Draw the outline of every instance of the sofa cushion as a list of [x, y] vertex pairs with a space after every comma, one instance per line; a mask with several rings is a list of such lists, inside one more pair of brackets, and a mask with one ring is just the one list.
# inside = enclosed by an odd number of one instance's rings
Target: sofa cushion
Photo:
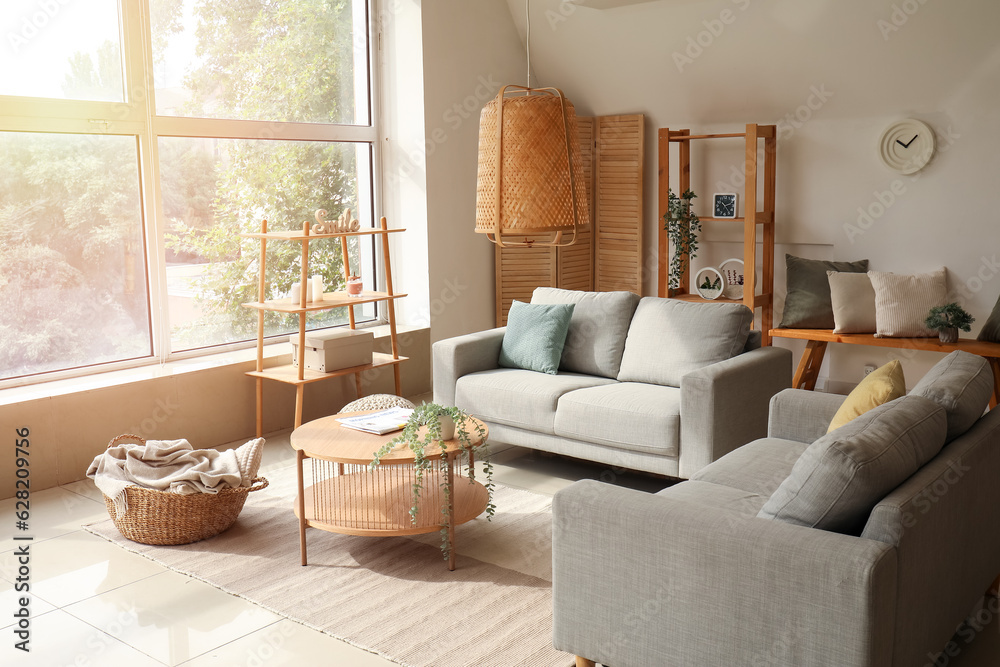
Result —
[[574, 305], [570, 304], [530, 304], [514, 301], [508, 313], [507, 325], [504, 335], [498, 361], [500, 366], [536, 371], [551, 374], [557, 373]]
[[629, 326], [640, 297], [634, 293], [625, 291], [607, 292], [589, 292], [568, 290], [546, 287], [539, 287], [534, 290], [531, 304], [575, 304], [559, 367], [563, 371], [616, 378], [619, 372]]
[[677, 456], [680, 427], [680, 392], [678, 388], [636, 383], [616, 383], [571, 391], [559, 397], [554, 426], [555, 435], [618, 448], [667, 456]]
[[757, 516], [825, 530], [858, 535], [875, 504], [917, 470], [943, 447], [946, 431], [945, 411], [931, 400], [918, 396], [906, 396], [876, 408], [812, 443], [794, 464], [791, 472], [761, 509]]
[[690, 479], [726, 486], [766, 498], [770, 497], [790, 473], [796, 462], [809, 444], [788, 440], [769, 437], [759, 439], [733, 450], [695, 473]]
[[582, 375], [561, 373], [553, 375], [518, 369], [493, 369], [463, 376], [457, 381], [455, 402], [457, 406], [477, 417], [489, 421], [552, 434], [558, 399], [564, 394], [578, 389], [613, 383], [611, 379]]
[[644, 297], [639, 303], [630, 325], [618, 379], [624, 382], [640, 382], [679, 387], [683, 376], [692, 371], [731, 358], [744, 350], [753, 319], [753, 312], [742, 304], [703, 304], [656, 297]]
[[947, 441], [951, 441], [967, 431], [983, 414], [990, 400], [993, 390], [993, 375], [988, 363], [984, 358], [964, 351], [955, 350], [939, 361], [911, 390], [910, 395], [922, 396], [935, 402], [945, 410], [948, 424]]
[[694, 504], [700, 506], [731, 510], [743, 515], [755, 516], [761, 507], [767, 501], [768, 496], [745, 491], [735, 488], [703, 481], [696, 481], [688, 480], [673, 485], [656, 493], [658, 495]]
[[829, 432], [844, 425], [855, 418], [878, 406], [901, 397], [906, 393], [905, 381], [901, 363], [897, 360], [892, 360], [869, 374], [852, 390], [836, 412], [827, 430]]

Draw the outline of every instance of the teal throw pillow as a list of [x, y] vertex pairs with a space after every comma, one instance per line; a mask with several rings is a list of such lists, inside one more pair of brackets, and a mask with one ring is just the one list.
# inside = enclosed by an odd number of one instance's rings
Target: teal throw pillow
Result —
[[499, 366], [517, 368], [553, 374], [557, 373], [574, 307], [574, 304], [531, 304], [520, 302], [515, 300], [509, 310], [506, 329], [499, 357]]

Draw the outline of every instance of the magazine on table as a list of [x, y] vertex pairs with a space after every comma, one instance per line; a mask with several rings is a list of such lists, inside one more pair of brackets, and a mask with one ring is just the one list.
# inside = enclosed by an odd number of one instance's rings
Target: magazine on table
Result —
[[407, 408], [396, 407], [369, 414], [337, 419], [343, 427], [370, 433], [381, 435], [403, 429], [414, 410]]

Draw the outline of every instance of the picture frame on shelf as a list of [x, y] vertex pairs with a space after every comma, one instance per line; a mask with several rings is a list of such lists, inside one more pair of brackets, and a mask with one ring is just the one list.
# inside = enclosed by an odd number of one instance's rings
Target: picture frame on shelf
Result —
[[730, 258], [722, 262], [719, 266], [719, 270], [723, 277], [725, 282], [725, 286], [723, 290], [723, 295], [727, 298], [738, 300], [743, 299], [744, 289], [744, 263], [743, 259], [737, 258]]
[[712, 217], [722, 219], [733, 219], [737, 218], [738, 201], [738, 193], [715, 193], [713, 196], [713, 212]]
[[718, 299], [724, 292], [726, 286], [726, 282], [722, 273], [713, 267], [704, 267], [697, 272], [695, 276], [695, 289], [701, 297], [710, 300]]

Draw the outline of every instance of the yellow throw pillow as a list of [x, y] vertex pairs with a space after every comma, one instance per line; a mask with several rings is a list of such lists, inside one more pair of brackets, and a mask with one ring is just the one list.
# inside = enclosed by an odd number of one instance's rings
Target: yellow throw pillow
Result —
[[898, 360], [893, 360], [869, 374], [848, 396], [835, 415], [828, 429], [828, 433], [846, 424], [855, 418], [876, 407], [900, 397], [906, 394], [904, 377], [902, 368]]

